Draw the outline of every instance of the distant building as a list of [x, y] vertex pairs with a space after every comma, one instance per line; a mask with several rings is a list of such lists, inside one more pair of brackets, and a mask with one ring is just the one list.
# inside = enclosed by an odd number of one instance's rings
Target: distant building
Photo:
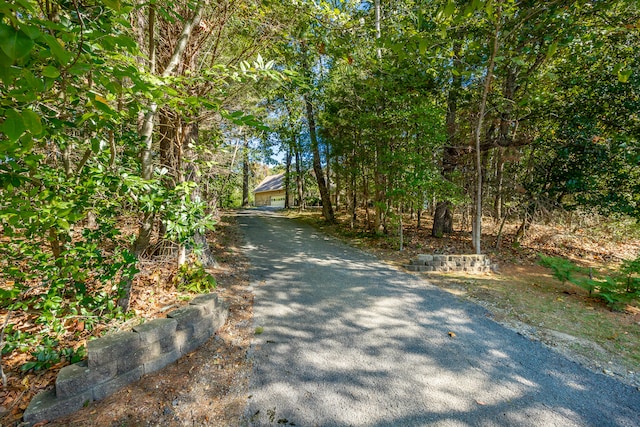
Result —
[[[255, 189], [254, 192], [255, 206], [285, 207], [285, 189], [284, 180], [285, 174], [281, 172], [280, 174], [267, 176]], [[290, 194], [290, 206], [293, 206], [292, 197]]]

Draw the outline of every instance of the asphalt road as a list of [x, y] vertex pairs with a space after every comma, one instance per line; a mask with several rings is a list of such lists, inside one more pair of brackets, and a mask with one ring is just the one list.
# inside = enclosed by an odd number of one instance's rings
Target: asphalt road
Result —
[[312, 229], [271, 212], [252, 211], [241, 212], [239, 220], [245, 235], [245, 252], [251, 261], [251, 281], [255, 291], [254, 323], [258, 331], [252, 345], [253, 371], [249, 388], [250, 399], [242, 424], [254, 426], [282, 425], [315, 426], [640, 426], [640, 391], [602, 374], [594, 373], [550, 350], [492, 321], [483, 308], [457, 298], [413, 276], [381, 264], [375, 258]]

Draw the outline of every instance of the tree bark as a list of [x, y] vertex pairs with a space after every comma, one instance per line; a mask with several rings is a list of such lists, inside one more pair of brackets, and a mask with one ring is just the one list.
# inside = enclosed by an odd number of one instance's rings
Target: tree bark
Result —
[[[152, 101], [149, 106], [147, 112], [145, 113], [140, 133], [141, 138], [143, 142], [143, 147], [140, 154], [142, 174], [142, 178], [148, 181], [152, 180], [154, 167], [152, 155], [154, 122], [156, 117], [158, 106], [157, 101]], [[163, 71], [160, 77], [167, 77], [173, 74], [181, 59], [186, 49], [188, 41], [194, 29], [200, 22], [204, 7], [204, 2], [201, 1], [197, 4], [195, 13], [192, 19], [186, 23], [174, 49], [173, 53], [167, 65]], [[137, 237], [133, 246], [133, 250], [136, 257], [140, 257], [149, 245], [153, 228], [153, 223], [154, 213], [151, 211], [143, 214], [141, 219]], [[154, 42], [150, 39], [150, 47], [154, 48]], [[125, 312], [128, 307], [128, 299], [125, 307], [122, 307]], [[150, 27], [150, 34], [155, 30]]]
[[290, 196], [291, 174], [291, 163], [292, 159], [291, 152], [291, 146], [289, 145], [286, 150], [285, 163], [285, 175], [284, 179], [285, 191], [285, 209], [291, 209], [290, 202]]
[[444, 234], [453, 233], [453, 217], [451, 209], [451, 203], [447, 201], [442, 201], [437, 203], [435, 210], [433, 225], [432, 230], [432, 236], [438, 238], [443, 237]]
[[[458, 154], [455, 148], [457, 140], [457, 106], [459, 94], [462, 84], [462, 79], [460, 73], [452, 73], [452, 83], [448, 93], [447, 100], [446, 125], [447, 139], [446, 145], [443, 150], [441, 171], [443, 178], [449, 180], [456, 167]], [[441, 237], [445, 234], [449, 234], [453, 232], [453, 215], [451, 211], [452, 206], [449, 201], [438, 201], [435, 206], [435, 210], [431, 235], [434, 237]], [[459, 57], [461, 49], [461, 42], [455, 41], [453, 46], [454, 60], [454, 68], [460, 67], [461, 61]]]
[[297, 141], [294, 146], [295, 163], [296, 173], [296, 184], [298, 204], [298, 210], [301, 211], [305, 209], [304, 202], [304, 189], [302, 173], [302, 161], [299, 147]]
[[[493, 44], [487, 68], [476, 128], [475, 133], [476, 169], [476, 201], [474, 226], [472, 232], [473, 240], [473, 244], [476, 254], [481, 254], [482, 215], [482, 164], [480, 138], [488, 96], [490, 90], [495, 60], [499, 46], [499, 33], [500, 29], [499, 18], [497, 18], [495, 25]], [[498, 17], [500, 14], [500, 8], [498, 8]]]
[[244, 138], [243, 149], [243, 168], [242, 201], [242, 207], [245, 208], [249, 206], [249, 145], [248, 140], [245, 134]]
[[[380, 0], [374, 0], [375, 24], [376, 35], [376, 39], [380, 39], [381, 37], [381, 7]], [[382, 58], [382, 54], [381, 49], [379, 46], [377, 49], [377, 58], [380, 59]]]
[[335, 220], [334, 214], [326, 181], [322, 167], [318, 141], [317, 137], [315, 120], [313, 106], [307, 94], [304, 98], [306, 106], [307, 119], [309, 130], [313, 160], [313, 168], [314, 172], [321, 196], [323, 217], [328, 222], [334, 222]]
[[[183, 142], [184, 146], [182, 151], [185, 170], [184, 181], [194, 182], [196, 184], [193, 188], [191, 194], [191, 200], [198, 203], [202, 201], [199, 169], [194, 148], [198, 144], [199, 138], [199, 124], [197, 120], [194, 120], [186, 125], [185, 136]], [[210, 268], [217, 267], [217, 263], [214, 257], [204, 233], [195, 229], [192, 238], [193, 247], [187, 249], [186, 254], [187, 256], [197, 249], [197, 258], [204, 268]], [[178, 264], [184, 263], [187, 259], [179, 260]]]
[[505, 162], [504, 161], [504, 148], [500, 146], [497, 150], [496, 159], [496, 184], [493, 211], [494, 220], [497, 224], [501, 220], [502, 216], [503, 196], [503, 189], [504, 179], [503, 175]]
[[[141, 171], [141, 178], [148, 181], [152, 180], [154, 167], [152, 153], [154, 124], [159, 104], [153, 100], [149, 105], [148, 109], [144, 116], [139, 134], [142, 140], [142, 148], [140, 153]], [[205, 5], [205, 1], [199, 1], [196, 6], [194, 15], [191, 20], [186, 22], [169, 61], [160, 77], [167, 77], [173, 74], [179, 63], [185, 51], [189, 40], [194, 29], [200, 22]], [[136, 239], [133, 245], [133, 254], [139, 259], [150, 243], [153, 226], [154, 214], [152, 210], [142, 214]], [[118, 301], [118, 305], [124, 312], [128, 312], [130, 301], [132, 284], [131, 280], [123, 286], [122, 293]], [[155, 28], [149, 28], [149, 40], [150, 56], [153, 61], [149, 64], [151, 72], [155, 72], [155, 47], [154, 34]], [[155, 18], [155, 11], [151, 12]]]

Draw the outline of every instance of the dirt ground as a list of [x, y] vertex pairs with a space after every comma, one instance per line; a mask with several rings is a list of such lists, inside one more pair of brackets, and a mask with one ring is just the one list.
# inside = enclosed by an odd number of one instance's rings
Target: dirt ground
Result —
[[[235, 426], [244, 408], [249, 375], [251, 368], [246, 356], [253, 333], [252, 324], [253, 295], [248, 288], [248, 266], [239, 249], [241, 239], [233, 218], [225, 218], [218, 224], [216, 236], [212, 244], [219, 268], [211, 271], [218, 283], [215, 292], [229, 304], [229, 314], [226, 324], [204, 346], [182, 358], [177, 362], [126, 387], [101, 401], [94, 402], [71, 416], [44, 424], [55, 426], [182, 426], [204, 425]], [[185, 303], [169, 284], [171, 273], [157, 266], [149, 269], [143, 281], [134, 285], [133, 307], [137, 315], [136, 319], [145, 318], [164, 317], [168, 308]], [[53, 386], [59, 366], [46, 372], [26, 375], [19, 373], [14, 365], [8, 373], [11, 386], [2, 396], [12, 396], [0, 402], [5, 414], [0, 420], [0, 426], [16, 426], [21, 424], [20, 419], [30, 400], [36, 393]], [[159, 284], [153, 292], [147, 284], [155, 280]], [[123, 323], [118, 329], [125, 329], [128, 325]]]
[[246, 404], [248, 380], [251, 369], [247, 355], [253, 333], [252, 324], [253, 295], [248, 287], [247, 262], [239, 251], [240, 237], [232, 219], [228, 219], [224, 231], [224, 246], [218, 245], [216, 255], [221, 268], [213, 272], [218, 282], [217, 294], [230, 304], [228, 321], [204, 346], [182, 358], [177, 362], [126, 387], [102, 401], [93, 403], [72, 416], [46, 425], [59, 426], [193, 426], [205, 425], [218, 426], [236, 426]]
[[[601, 304], [595, 303], [574, 289], [559, 287], [545, 270], [535, 264], [536, 252], [559, 255], [569, 254], [586, 262], [595, 263], [632, 256], [640, 250], [640, 243], [636, 240], [603, 242], [598, 236], [581, 234], [579, 228], [568, 233], [556, 228], [541, 227], [519, 246], [510, 242], [508, 230], [502, 249], [489, 251], [491, 257], [500, 263], [500, 273], [471, 277], [451, 275], [424, 275], [426, 279], [448, 291], [473, 300], [487, 307], [496, 320], [533, 339], [541, 341], [579, 362], [640, 387], [640, 363], [620, 361], [615, 355], [617, 349], [624, 348], [632, 353], [640, 352], [640, 310], [614, 314]], [[212, 243], [221, 268], [212, 271], [218, 282], [216, 292], [230, 304], [230, 313], [226, 324], [204, 346], [175, 363], [124, 388], [104, 400], [92, 403], [72, 416], [45, 424], [59, 426], [185, 426], [190, 425], [237, 426], [246, 404], [251, 367], [247, 355], [254, 332], [252, 320], [253, 295], [249, 288], [248, 265], [240, 250], [241, 236], [234, 218], [230, 217], [221, 222]], [[397, 238], [370, 239], [360, 232], [345, 236], [343, 230], [323, 225], [314, 215], [302, 218], [332, 233], [340, 234], [352, 244], [374, 253], [383, 261], [399, 268], [417, 253], [468, 253], [468, 235], [460, 231], [446, 239], [432, 239], [427, 236], [428, 224], [421, 230], [408, 228], [403, 253], [397, 250]], [[22, 412], [34, 394], [53, 385], [58, 368], [36, 375], [22, 376], [14, 370], [9, 372], [12, 388], [0, 391], [0, 426], [19, 426]], [[168, 273], [150, 268], [145, 278], [133, 291], [137, 292], [134, 308], [138, 317], [152, 318], [163, 314], [168, 304], [177, 306], [181, 302], [174, 290], [161, 284], [169, 281]], [[604, 331], [603, 345], [595, 343], [598, 337], [584, 338], [570, 328], [573, 321], [567, 314], [584, 317], [593, 312], [599, 315], [593, 322], [611, 322], [614, 332]], [[538, 318], [522, 305], [533, 300], [544, 300], [546, 305], [533, 308], [543, 313]], [[494, 238], [489, 228], [485, 247], [490, 247]], [[566, 323], [566, 332], [558, 327], [559, 318]], [[147, 283], [156, 281], [155, 295]], [[513, 294], [522, 294], [522, 300], [511, 298]]]

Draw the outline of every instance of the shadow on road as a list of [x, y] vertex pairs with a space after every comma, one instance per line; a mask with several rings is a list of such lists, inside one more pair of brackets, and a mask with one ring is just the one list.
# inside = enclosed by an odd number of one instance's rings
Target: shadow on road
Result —
[[458, 299], [412, 276], [381, 265], [373, 257], [271, 212], [251, 210], [238, 213], [246, 239], [245, 250], [251, 261], [252, 284], [255, 288], [255, 324], [264, 331], [254, 339], [253, 350], [254, 371], [250, 388], [251, 398], [244, 423], [249, 425], [348, 426], [477, 425], [551, 425], [640, 426], [640, 392], [606, 376], [595, 374], [543, 347], [490, 320], [486, 311], [480, 307]]

